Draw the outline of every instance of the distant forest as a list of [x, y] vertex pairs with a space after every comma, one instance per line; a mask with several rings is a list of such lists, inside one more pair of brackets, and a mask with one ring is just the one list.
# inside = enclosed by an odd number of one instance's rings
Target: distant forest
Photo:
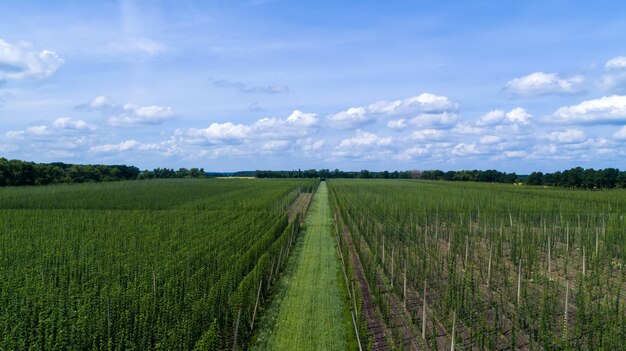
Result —
[[560, 172], [550, 173], [534, 172], [529, 175], [520, 175], [492, 170], [470, 170], [452, 171], [430, 170], [421, 171], [417, 170], [407, 171], [383, 171], [375, 172], [366, 170], [356, 171], [347, 171], [322, 169], [318, 170], [268, 171], [260, 170], [256, 171], [256, 178], [363, 178], [386, 179], [414, 179], [460, 181], [490, 182], [497, 183], [521, 183], [529, 185], [535, 185], [556, 186], [573, 188], [596, 189], [626, 188], [626, 172], [615, 168], [597, 169], [585, 169], [580, 166]]
[[197, 178], [206, 176], [204, 169], [193, 168], [189, 169], [183, 168], [177, 170], [165, 168], [158, 168], [151, 171], [141, 171], [138, 167], [122, 165], [87, 165], [69, 164], [57, 162], [53, 163], [36, 163], [17, 160], [8, 160], [0, 157], [0, 186], [42, 185], [64, 183], [77, 183], [144, 179], [159, 178]]
[[559, 186], [572, 188], [597, 189], [626, 188], [626, 172], [615, 168], [597, 169], [586, 169], [578, 167], [560, 172], [548, 173], [534, 172], [529, 175], [520, 175], [492, 170], [472, 170], [450, 171], [433, 170], [389, 171], [347, 171], [323, 169], [294, 170], [290, 171], [270, 171], [266, 170], [246, 171], [231, 173], [207, 172], [202, 168], [180, 168], [176, 170], [168, 168], [156, 168], [152, 170], [141, 170], [135, 166], [119, 165], [84, 165], [60, 163], [37, 163], [0, 158], [0, 186], [40, 185], [64, 183], [75, 183], [164, 178], [198, 178], [222, 176], [269, 178], [321, 178], [410, 179], [487, 182], [500, 183], [523, 183], [529, 185]]

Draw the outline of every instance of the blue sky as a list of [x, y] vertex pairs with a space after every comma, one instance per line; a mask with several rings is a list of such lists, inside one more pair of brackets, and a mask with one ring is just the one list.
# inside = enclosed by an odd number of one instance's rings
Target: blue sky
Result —
[[311, 168], [370, 169], [495, 169], [525, 173], [535, 170], [554, 171], [576, 166], [626, 168], [626, 5], [619, 1], [343, 1], [247, 1], [27, 1], [2, 4], [0, 15], [0, 156], [39, 162], [123, 163], [146, 167], [200, 167], [216, 171]]

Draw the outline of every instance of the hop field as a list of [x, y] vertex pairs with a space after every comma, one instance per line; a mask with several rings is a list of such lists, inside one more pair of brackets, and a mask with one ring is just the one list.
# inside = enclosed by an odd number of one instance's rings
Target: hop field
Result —
[[460, 349], [555, 349], [626, 350], [626, 192], [622, 190], [604, 191], [584, 191], [508, 185], [400, 180], [332, 180], [328, 183], [333, 206], [349, 231], [371, 291], [391, 338], [398, 348], [449, 349], [452, 345]]
[[282, 266], [281, 257], [293, 239], [299, 219], [289, 223], [288, 209], [301, 193], [312, 191], [316, 181], [282, 180], [156, 180], [148, 181], [0, 189], [0, 350], [32, 349], [108, 349], [127, 350], [164, 349], [225, 349], [246, 339], [258, 304], [263, 303], [272, 280]]

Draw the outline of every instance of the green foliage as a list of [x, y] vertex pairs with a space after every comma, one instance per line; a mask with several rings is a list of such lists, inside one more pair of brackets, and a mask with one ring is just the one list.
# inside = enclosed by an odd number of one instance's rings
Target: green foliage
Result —
[[249, 334], [249, 323], [259, 281], [268, 279], [275, 260], [294, 232], [287, 222], [287, 208], [300, 191], [312, 185], [313, 181], [283, 180], [163, 180], [0, 189], [0, 349], [138, 349], [230, 349], [234, 340], [237, 311], [242, 310], [237, 343], [243, 343]]

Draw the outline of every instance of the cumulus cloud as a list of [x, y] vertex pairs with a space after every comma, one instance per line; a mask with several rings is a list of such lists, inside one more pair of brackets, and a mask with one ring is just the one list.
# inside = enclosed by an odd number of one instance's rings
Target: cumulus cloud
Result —
[[382, 157], [384, 155], [390, 156], [392, 152], [388, 149], [393, 145], [393, 139], [390, 137], [382, 137], [369, 132], [358, 129], [353, 137], [341, 140], [332, 155], [339, 157], [373, 159]]
[[504, 152], [504, 156], [507, 158], [522, 158], [526, 156], [527, 154], [527, 152], [520, 150], [516, 150], [512, 151], [506, 151]]
[[600, 77], [599, 81], [599, 85], [601, 89], [618, 92], [623, 92], [626, 88], [626, 56], [619, 56], [612, 59], [606, 62], [605, 67], [605, 74]]
[[380, 101], [370, 105], [367, 107], [367, 111], [374, 114], [397, 115], [413, 115], [419, 112], [428, 112], [432, 113], [458, 110], [458, 104], [451, 101], [448, 97], [427, 93], [423, 93], [419, 95], [400, 100], [388, 101]]
[[264, 142], [261, 146], [261, 150], [266, 151], [273, 152], [278, 151], [282, 151], [286, 149], [290, 146], [290, 142], [286, 140], [269, 140], [271, 141]]
[[479, 154], [481, 152], [477, 149], [475, 141], [472, 143], [459, 143], [453, 147], [451, 151], [449, 152], [453, 155], [458, 156], [466, 156]]
[[626, 68], [626, 56], [620, 56], [613, 58], [606, 62], [605, 67], [607, 69], [619, 69]]
[[212, 123], [209, 127], [202, 129], [191, 128], [185, 130], [181, 129], [177, 129], [174, 134], [180, 139], [187, 143], [196, 144], [214, 145], [217, 144], [238, 144], [242, 143], [247, 139], [251, 137], [253, 129], [249, 126], [241, 124], [234, 124], [230, 122], [224, 123]]
[[33, 48], [29, 44], [23, 43], [18, 45], [14, 45], [0, 39], [0, 80], [42, 79], [50, 76], [55, 73], [64, 61], [55, 52], [48, 50], [43, 50], [39, 51]]
[[379, 101], [367, 106], [355, 107], [327, 116], [327, 121], [331, 127], [339, 129], [350, 129], [359, 128], [367, 124], [372, 123], [382, 117], [403, 117], [387, 123], [387, 127], [391, 129], [400, 130], [406, 127], [406, 122], [409, 121], [413, 124], [423, 127], [449, 125], [455, 122], [458, 116], [455, 112], [458, 108], [458, 104], [452, 101], [447, 97], [426, 93], [422, 94], [404, 99], [389, 101]]
[[282, 85], [278, 85], [274, 84], [253, 86], [247, 84], [240, 81], [233, 81], [221, 79], [213, 80], [211, 80], [215, 87], [222, 88], [232, 88], [244, 93], [274, 94], [288, 93], [290, 90], [288, 86]]
[[98, 111], [107, 117], [107, 123], [112, 126], [117, 127], [122, 127], [140, 125], [158, 125], [174, 118], [175, 116], [173, 109], [167, 106], [152, 105], [148, 106], [142, 106], [130, 103], [120, 105], [105, 96], [97, 96], [88, 103], [77, 106], [76, 108], [94, 111]]
[[479, 141], [481, 145], [482, 144], [487, 145], [491, 145], [496, 144], [501, 142], [501, 138], [497, 136], [493, 135], [487, 135], [480, 137]]
[[[256, 141], [279, 140], [283, 144], [292, 139], [306, 136], [317, 127], [319, 120], [316, 114], [303, 112], [295, 109], [286, 119], [270, 118], [262, 118], [251, 124], [235, 124], [231, 122], [221, 123], [212, 123], [208, 128], [201, 128], [177, 129], [174, 134], [176, 139], [181, 143], [186, 144], [211, 145], [223, 144], [232, 145], [242, 144], [251, 141]], [[266, 149], [270, 145], [278, 145], [276, 144], [267, 144]]]
[[443, 112], [439, 113], [425, 113], [418, 115], [411, 119], [410, 123], [419, 127], [444, 128], [450, 128], [455, 125], [459, 118], [456, 113], [448, 112]]
[[158, 144], [145, 144], [133, 139], [114, 144], [106, 144], [93, 146], [89, 148], [89, 152], [95, 154], [104, 154], [108, 155], [131, 151], [153, 151], [161, 149], [161, 146]]
[[328, 116], [327, 119], [331, 127], [339, 129], [350, 129], [363, 126], [364, 125], [373, 122], [374, 120], [372, 116], [368, 115], [366, 109], [362, 107], [356, 107]]
[[525, 76], [511, 80], [505, 85], [504, 90], [516, 95], [525, 96], [533, 96], [555, 94], [568, 94], [577, 93], [582, 90], [582, 85], [584, 81], [584, 77], [580, 75], [576, 75], [569, 77], [562, 77], [556, 73], [535, 72]]
[[584, 142], [587, 138], [586, 134], [582, 130], [576, 129], [567, 129], [563, 131], [555, 131], [547, 134], [547, 139], [554, 142], [562, 143], [566, 144], [571, 143], [577, 143]]
[[561, 107], [555, 111], [552, 117], [555, 121], [566, 122], [609, 123], [616, 123], [626, 121], [626, 96], [614, 95], [610, 96], [606, 96], [597, 99], [587, 100], [575, 105]]
[[419, 141], [428, 140], [440, 140], [445, 138], [445, 132], [441, 130], [433, 129], [422, 129], [424, 130], [419, 130], [415, 131], [411, 134], [410, 138], [414, 140], [421, 140]]
[[388, 122], [387, 124], [387, 128], [395, 130], [402, 130], [406, 128], [407, 126], [407, 124], [405, 120], [403, 119], [399, 119], [397, 120], [393, 120]]
[[339, 145], [340, 148], [348, 148], [364, 146], [387, 146], [391, 144], [393, 139], [389, 137], [380, 137], [375, 134], [361, 130], [357, 130], [354, 137], [342, 140]]
[[505, 123], [509, 123], [528, 124], [532, 118], [532, 115], [525, 110], [525, 108], [517, 107], [506, 113], [501, 110], [493, 110], [480, 117], [476, 123], [479, 126], [490, 126], [497, 125]]
[[18, 158], [30, 159], [44, 157], [48, 157], [55, 161], [59, 158], [65, 158], [72, 157], [86, 149], [95, 140], [96, 136], [94, 132], [96, 127], [80, 119], [74, 119], [67, 117], [58, 117], [51, 124], [31, 126], [21, 130], [8, 131], [4, 135], [0, 135], [0, 144], [5, 152], [12, 151], [20, 151]]
[[326, 143], [325, 139], [316, 140], [309, 138], [308, 138], [304, 140], [299, 140], [298, 142], [301, 146], [302, 151], [306, 153], [315, 152], [323, 148]]
[[111, 126], [121, 127], [122, 126], [145, 125], [157, 125], [173, 118], [174, 117], [174, 113], [171, 107], [159, 106], [155, 105], [149, 106], [141, 106], [133, 104], [125, 104], [121, 109], [119, 114], [109, 117], [107, 121]]
[[316, 114], [312, 113], [304, 113], [298, 110], [294, 110], [291, 115], [287, 117], [286, 121], [287, 123], [297, 127], [302, 127], [306, 128], [313, 127], [317, 125], [319, 120]]

